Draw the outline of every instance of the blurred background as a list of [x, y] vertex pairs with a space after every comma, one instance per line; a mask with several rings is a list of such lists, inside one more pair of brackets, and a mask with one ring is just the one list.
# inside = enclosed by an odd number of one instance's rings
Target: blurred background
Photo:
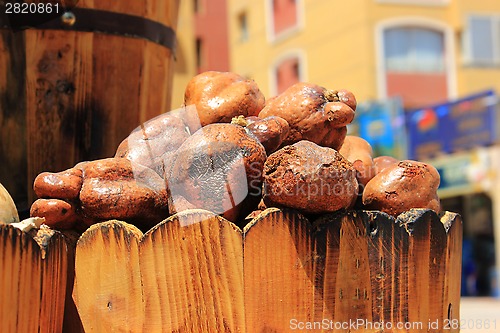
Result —
[[178, 37], [172, 101], [172, 108], [182, 105], [184, 88], [191, 77], [206, 70], [231, 71], [255, 80], [267, 98], [283, 92], [291, 84], [301, 81], [316, 83], [330, 89], [346, 88], [354, 93], [358, 101], [357, 116], [349, 131], [366, 139], [372, 144], [376, 155], [390, 155], [400, 159], [414, 159], [432, 163], [441, 174], [440, 195], [444, 209], [461, 213], [464, 221], [462, 295], [467, 296], [499, 296], [500, 258], [500, 148], [498, 144], [499, 106], [497, 94], [500, 89], [500, 0], [359, 0], [343, 1], [321, 0], [181, 0], [177, 33]]

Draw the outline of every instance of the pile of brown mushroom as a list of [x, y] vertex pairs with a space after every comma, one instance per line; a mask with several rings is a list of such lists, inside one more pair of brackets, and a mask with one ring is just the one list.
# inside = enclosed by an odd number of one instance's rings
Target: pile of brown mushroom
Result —
[[414, 161], [398, 161], [389, 157], [374, 157], [370, 145], [359, 137], [347, 136], [347, 126], [355, 116], [356, 100], [353, 94], [346, 90], [333, 91], [311, 83], [297, 83], [278, 96], [267, 101], [255, 82], [233, 73], [219, 72], [206, 72], [196, 76], [187, 85], [184, 104], [180, 109], [166, 113], [149, 121], [130, 134], [118, 147], [115, 157], [95, 161], [83, 162], [68, 170], [57, 173], [42, 173], [35, 179], [34, 188], [39, 198], [31, 207], [31, 216], [45, 217], [46, 223], [57, 229], [84, 228], [94, 223], [110, 219], [118, 219], [133, 223], [144, 229], [149, 228], [174, 213], [195, 208], [210, 210], [242, 226], [247, 215], [264, 207], [289, 207], [304, 213], [318, 214], [356, 208], [380, 210], [394, 216], [411, 208], [428, 208], [438, 212], [440, 208], [437, 192], [440, 177], [435, 168], [425, 163]]

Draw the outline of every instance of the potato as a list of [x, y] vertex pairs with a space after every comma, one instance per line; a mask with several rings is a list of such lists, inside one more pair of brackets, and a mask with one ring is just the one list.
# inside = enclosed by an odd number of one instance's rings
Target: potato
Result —
[[177, 151], [173, 158], [172, 167], [168, 170], [166, 179], [170, 197], [170, 212], [174, 213], [187, 208], [194, 208], [205, 209], [221, 215], [234, 223], [239, 219], [242, 206], [249, 200], [253, 199], [258, 200], [260, 193], [263, 166], [266, 159], [265, 149], [259, 141], [252, 135], [248, 134], [243, 127], [235, 124], [211, 124], [202, 128], [189, 137]]
[[83, 167], [83, 183], [79, 198], [81, 203], [81, 213], [85, 224], [89, 225], [104, 220], [117, 219], [132, 223], [144, 229], [150, 228], [168, 216], [168, 204], [166, 187], [163, 179], [151, 169], [123, 158], [109, 158], [85, 163]]
[[263, 198], [266, 206], [282, 206], [294, 208], [306, 213], [326, 213], [348, 208], [352, 206], [358, 195], [358, 183], [356, 179], [356, 172], [351, 163], [335, 150], [327, 147], [321, 147], [312, 142], [304, 140], [292, 145], [284, 147], [269, 156], [264, 166], [264, 189]]
[[267, 154], [270, 154], [279, 148], [288, 135], [290, 128], [287, 121], [280, 117], [274, 116], [267, 117], [263, 119], [255, 116], [247, 117], [240, 116], [235, 118], [230, 122], [245, 127], [248, 132], [255, 136], [264, 147]]
[[399, 162], [399, 160], [393, 157], [383, 155], [385, 156], [379, 156], [374, 158], [373, 161], [376, 174], [382, 171], [386, 168], [394, 164]]
[[403, 212], [413, 208], [427, 208], [436, 212], [440, 212], [440, 202], [437, 193], [440, 181], [440, 176], [436, 169], [432, 166], [426, 163], [408, 160], [404, 160], [390, 165], [371, 179], [367, 184], [364, 190], [362, 199], [364, 204], [368, 209], [379, 210], [396, 217]]
[[200, 122], [202, 126], [214, 123], [230, 123], [232, 118], [240, 115], [245, 116], [257, 116], [265, 103], [265, 98], [255, 82], [234, 73], [228, 72], [209, 71], [199, 74], [190, 80], [185, 90], [184, 103], [187, 106], [194, 105], [198, 113]]
[[373, 152], [371, 145], [365, 139], [355, 136], [346, 136], [344, 143], [339, 151], [339, 153], [352, 163], [354, 168], [356, 169], [358, 183], [364, 187], [368, 182], [376, 174], [375, 166], [372, 158]]
[[76, 200], [79, 196], [80, 191], [82, 186], [83, 178], [82, 170], [78, 168], [71, 168], [64, 171], [56, 173], [47, 172], [43, 172], [35, 178], [33, 187], [36, 195], [40, 198], [56, 198], [61, 199]]
[[322, 146], [333, 148], [337, 150], [341, 147], [344, 141], [347, 131], [346, 125], [353, 121], [356, 105], [356, 101], [353, 94], [346, 90], [332, 91], [318, 85], [307, 83], [296, 83], [279, 95], [268, 102], [259, 114], [259, 118], [265, 118], [271, 116], [277, 116], [286, 120], [290, 127], [290, 133], [284, 141], [282, 145], [289, 145], [302, 140], [308, 140]]
[[44, 223], [52, 228], [60, 230], [66, 230], [73, 229], [76, 223], [81, 222], [81, 219], [77, 211], [78, 209], [75, 204], [59, 199], [37, 199], [32, 205], [30, 211], [30, 216], [35, 217], [42, 217], [45, 219]]
[[125, 139], [120, 144], [116, 152], [115, 157], [122, 158], [126, 158], [132, 161], [143, 165], [156, 171], [163, 178], [165, 166], [171, 160], [171, 156], [189, 136], [201, 127], [197, 115], [192, 114], [197, 112], [192, 108], [186, 107], [163, 114], [148, 121], [136, 129]]

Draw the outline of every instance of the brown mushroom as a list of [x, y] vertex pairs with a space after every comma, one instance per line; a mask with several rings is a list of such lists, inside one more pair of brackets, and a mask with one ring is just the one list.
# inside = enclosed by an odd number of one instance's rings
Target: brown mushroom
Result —
[[436, 212], [440, 212], [440, 202], [437, 194], [437, 190], [440, 182], [440, 176], [436, 169], [431, 165], [421, 162], [406, 160], [388, 166], [372, 178], [367, 184], [363, 193], [363, 204], [369, 209], [379, 210], [393, 216], [397, 216], [403, 212], [413, 208], [427, 208]]
[[303, 140], [292, 145], [284, 147], [269, 156], [264, 167], [264, 192], [263, 198], [266, 206], [284, 206], [294, 208], [307, 213], [318, 213], [333, 212], [345, 208], [349, 208], [357, 198], [358, 190], [358, 183], [356, 179], [356, 173], [351, 163], [334, 149], [319, 146], [312, 142]]
[[282, 145], [287, 145], [295, 143], [301, 140], [308, 140], [322, 146], [333, 148], [337, 150], [342, 146], [347, 132], [347, 124], [351, 123], [354, 117], [354, 113], [356, 106], [356, 101], [354, 96], [351, 92], [344, 90], [332, 91], [318, 85], [307, 83], [296, 83], [275, 98], [268, 102], [259, 114], [259, 117], [264, 118], [271, 116], [278, 116], [286, 120], [290, 127], [290, 132]]
[[166, 187], [163, 178], [147, 167], [124, 158], [110, 158], [99, 160], [79, 163], [75, 167], [59, 173], [52, 173], [44, 172], [36, 178], [34, 187], [39, 198], [31, 205], [30, 214], [34, 217], [44, 217], [48, 225], [58, 229], [70, 229], [74, 227], [80, 229], [95, 223], [111, 219], [117, 219], [136, 224], [139, 227], [146, 230], [168, 216], [168, 203]]
[[265, 103], [265, 98], [255, 82], [234, 73], [228, 72], [209, 71], [199, 74], [191, 79], [186, 88], [184, 99], [184, 104], [188, 106], [195, 105], [202, 126], [214, 123], [227, 123], [231, 122], [232, 118], [240, 115], [247, 116], [257, 116]]

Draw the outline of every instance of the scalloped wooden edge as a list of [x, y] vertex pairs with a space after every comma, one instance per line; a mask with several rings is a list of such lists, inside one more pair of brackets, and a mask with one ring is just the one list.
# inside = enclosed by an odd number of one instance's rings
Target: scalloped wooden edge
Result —
[[[440, 220], [443, 226], [444, 230], [447, 234], [457, 220], [462, 223], [459, 214], [447, 211], [443, 211], [438, 214], [430, 209], [416, 208], [410, 210], [402, 213], [396, 217], [392, 216], [380, 211], [368, 210], [352, 210], [340, 211], [321, 215], [312, 220], [308, 218], [303, 214], [293, 209], [283, 209], [271, 207], [262, 211], [248, 222], [243, 228], [238, 227], [236, 224], [210, 211], [201, 209], [192, 209], [183, 211], [170, 216], [157, 224], [144, 233], [139, 228], [134, 225], [122, 220], [111, 220], [94, 224], [87, 229], [81, 236], [102, 226], [107, 227], [108, 224], [121, 224], [127, 227], [129, 231], [134, 233], [137, 237], [142, 238], [148, 234], [152, 233], [163, 225], [177, 219], [182, 220], [186, 217], [195, 214], [214, 216], [227, 223], [236, 230], [238, 230], [244, 234], [250, 231], [253, 226], [260, 221], [271, 214], [279, 212], [286, 214], [295, 214], [297, 217], [306, 221], [316, 228], [320, 227], [321, 223], [332, 223], [343, 216], [355, 216], [362, 214], [376, 218], [378, 216], [383, 217], [404, 228], [411, 236], [412, 232], [411, 223], [422, 218], [426, 215], [435, 216]], [[196, 222], [203, 222], [201, 220]], [[323, 221], [328, 220], [328, 222]]]
[[[118, 227], [133, 236], [139, 244], [149, 235], [153, 236], [157, 233], [161, 233], [163, 226], [174, 221], [178, 221], [182, 227], [200, 222], [209, 217], [215, 217], [217, 221], [226, 225], [242, 237], [242, 243], [259, 225], [259, 221], [265, 220], [269, 217], [282, 214], [286, 217], [292, 218], [304, 224], [312, 232], [320, 232], [325, 228], [331, 228], [334, 223], [342, 223], [343, 218], [349, 217], [375, 221], [375, 223], [391, 223], [400, 228], [411, 237], [415, 236], [415, 221], [420, 221], [439, 220], [448, 240], [452, 233], [456, 239], [452, 239], [445, 250], [449, 253], [458, 251], [462, 241], [458, 238], [457, 233], [462, 222], [458, 214], [450, 212], [443, 212], [439, 214], [427, 209], [414, 209], [404, 213], [395, 218], [384, 213], [376, 211], [343, 211], [324, 215], [314, 219], [309, 219], [296, 211], [289, 209], [268, 208], [256, 216], [242, 229], [223, 218], [211, 212], [202, 209], [184, 211], [169, 217], [144, 233], [134, 226], [125, 222], [117, 220], [112, 220], [96, 224], [90, 227], [79, 237], [78, 242], [95, 232], [106, 232], [106, 229]], [[29, 280], [35, 274], [47, 274], [51, 268], [56, 268], [50, 278], [41, 279], [40, 292], [30, 289], [30, 293], [36, 294], [40, 299], [28, 300], [29, 307], [17, 310], [19, 318], [27, 318], [26, 325], [43, 319], [46, 325], [52, 325], [50, 331], [58, 332], [61, 314], [61, 304], [53, 301], [54, 287], [46, 285], [50, 279], [56, 279], [61, 286], [55, 292], [60, 301], [65, 289], [63, 285], [70, 276], [66, 276], [67, 258], [65, 254], [68, 250], [68, 246], [64, 240], [64, 234], [50, 229], [24, 232], [6, 225], [0, 225], [0, 234], [3, 240], [4, 246], [9, 242], [32, 257], [23, 269], [35, 269], [36, 272], [15, 277], [13, 279], [27, 279], [20, 284], [33, 286], [33, 281]], [[0, 331], [8, 331], [13, 328], [12, 321], [2, 318], [0, 326]], [[446, 274], [455, 275], [459, 274], [460, 270], [456, 264], [447, 267]], [[458, 317], [459, 308], [453, 307], [451, 301], [447, 311]], [[370, 232], [365, 233], [369, 238], [376, 236], [376, 225], [370, 226]], [[24, 310], [38, 307], [45, 307], [34, 315], [31, 311]], [[9, 300], [9, 307], [13, 307], [10, 300], [18, 296], [3, 297]], [[61, 261], [57, 265], [47, 266], [55, 260]], [[444, 281], [446, 289], [454, 282]], [[191, 220], [194, 215], [202, 217], [198, 220]], [[51, 300], [46, 305], [44, 299], [50, 296]], [[30, 297], [25, 291], [21, 298]], [[2, 271], [13, 271], [5, 267]], [[63, 247], [63, 252], [57, 249]], [[71, 295], [71, 288], [67, 291]]]
[[67, 291], [68, 269], [68, 245], [62, 233], [49, 229], [33, 229], [28, 232], [22, 231], [9, 225], [0, 225], [1, 254], [0, 261], [0, 293], [2, 297], [0, 301], [0, 332], [27, 332], [31, 331], [50, 332], [62, 332]]
[[[140, 254], [142, 246], [148, 246], [147, 261], [156, 260], [159, 271], [141, 274], [141, 289], [142, 300], [149, 299], [143, 309], [150, 317], [134, 324], [146, 330], [154, 330], [165, 325], [175, 330], [194, 325], [205, 328], [201, 331], [213, 332], [223, 330], [219, 318], [213, 318], [209, 313], [218, 313], [223, 319], [234, 318], [236, 326], [249, 331], [260, 331], [270, 328], [282, 328], [290, 315], [309, 316], [308, 309], [313, 309], [315, 319], [321, 310], [324, 316], [335, 314], [335, 318], [348, 319], [353, 314], [352, 307], [359, 307], [358, 314], [374, 320], [392, 318], [396, 320], [427, 320], [435, 317], [445, 321], [459, 318], [461, 246], [461, 219], [458, 214], [447, 212], [439, 214], [427, 209], [413, 209], [395, 217], [376, 211], [342, 211], [310, 219], [293, 210], [269, 208], [257, 215], [242, 229], [214, 213], [204, 210], [189, 210], [171, 216], [144, 233], [134, 226], [125, 222], [113, 220], [93, 225], [79, 239], [76, 251], [94, 231], [103, 234], [110, 228], [118, 228], [136, 240]], [[237, 294], [224, 293], [226, 299], [244, 299], [244, 316], [239, 312], [242, 308], [227, 303], [217, 305], [218, 285], [228, 283], [225, 278], [221, 281], [209, 273], [198, 286], [179, 285], [184, 295], [197, 294], [190, 302], [198, 309], [192, 321], [172, 324], [169, 313], [174, 310], [164, 298], [155, 299], [156, 292], [174, 287], [163, 283], [163, 274], [170, 269], [169, 260], [174, 260], [174, 265], [181, 265], [184, 270], [192, 264], [199, 265], [209, 272], [219, 265], [233, 265], [224, 268], [225, 273], [243, 278], [243, 292], [239, 282], [230, 288]], [[207, 226], [196, 223], [213, 218], [226, 230], [230, 230], [231, 239], [243, 248], [242, 262], [236, 265], [233, 259], [218, 259], [211, 263], [210, 249], [216, 249], [221, 242], [204, 239]], [[184, 237], [183, 226], [196, 227], [185, 235], [193, 235], [203, 251], [209, 251], [200, 258], [180, 257], [178, 251], [170, 252], [167, 238], [171, 239], [173, 247], [179, 246], [180, 237]], [[213, 310], [219, 306], [221, 311], [236, 311], [227, 317]], [[334, 263], [323, 267], [326, 254]], [[392, 294], [376, 296], [379, 288]], [[364, 276], [358, 282], [351, 274]], [[375, 274], [377, 281], [372, 281], [368, 274]], [[172, 228], [168, 225], [174, 221], [179, 224]], [[262, 282], [258, 280], [262, 273], [266, 276]], [[207, 291], [208, 302], [201, 295]], [[384, 283], [384, 275], [392, 276]], [[372, 303], [372, 311], [364, 307]], [[151, 321], [151, 310], [156, 314]], [[289, 277], [281, 282], [280, 276]], [[289, 306], [282, 302], [289, 299]], [[159, 245], [151, 247], [157, 240]], [[158, 260], [165, 257], [168, 261]], [[246, 324], [241, 324], [242, 317]]]

